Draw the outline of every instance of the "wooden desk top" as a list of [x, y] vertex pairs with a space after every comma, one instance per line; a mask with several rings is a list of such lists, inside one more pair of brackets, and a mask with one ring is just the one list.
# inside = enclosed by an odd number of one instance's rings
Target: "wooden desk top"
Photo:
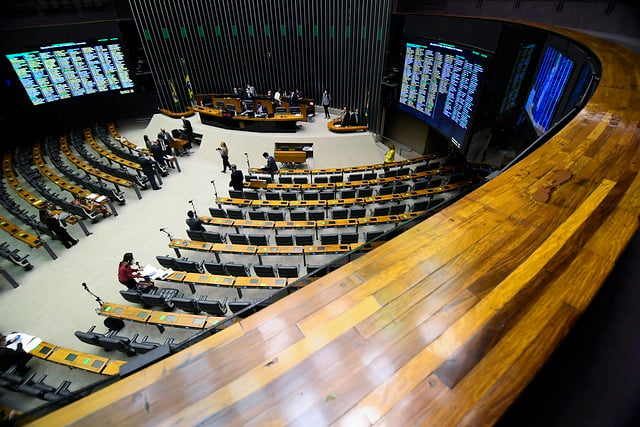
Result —
[[603, 69], [597, 89], [584, 108], [542, 146], [499, 176], [394, 239], [192, 347], [37, 421], [43, 425], [93, 425], [126, 421], [132, 424], [200, 424], [219, 425], [316, 423], [326, 425], [493, 425], [540, 369], [590, 303], [639, 226], [640, 200], [639, 147], [640, 55], [611, 42], [573, 30], [539, 25], [535, 26], [578, 40], [599, 59]]
[[280, 246], [260, 246], [257, 251], [257, 255], [303, 255], [303, 246], [286, 246], [282, 245]]
[[183, 281], [184, 282], [192, 283], [201, 285], [224, 286], [233, 286], [236, 279], [234, 276], [223, 276], [210, 274], [198, 273], [187, 273]]
[[258, 277], [236, 277], [236, 286], [244, 288], [266, 289], [285, 288], [288, 279], [284, 278]]
[[199, 251], [208, 252], [212, 250], [215, 244], [207, 242], [198, 241], [182, 239], [175, 239], [170, 241], [169, 247], [174, 248], [192, 250]]
[[[306, 121], [306, 117], [304, 115], [282, 114], [276, 114], [270, 117], [255, 117], [243, 116], [238, 113], [238, 114], [230, 118], [231, 120], [244, 121], [268, 121], [275, 122]], [[193, 111], [203, 114], [218, 117], [222, 117], [222, 111], [216, 108], [207, 107], [199, 106], [195, 106]]]
[[213, 252], [227, 253], [244, 254], [255, 254], [258, 248], [257, 246], [253, 245], [242, 245], [236, 244], [218, 243], [214, 244], [211, 250]]

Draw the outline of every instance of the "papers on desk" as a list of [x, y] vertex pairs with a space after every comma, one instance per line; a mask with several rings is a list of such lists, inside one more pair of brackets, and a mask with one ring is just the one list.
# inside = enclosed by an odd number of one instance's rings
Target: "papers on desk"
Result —
[[164, 279], [174, 272], [172, 269], [164, 269], [160, 268], [150, 265], [146, 265], [140, 272], [143, 276], [151, 278], [153, 280], [162, 280]]
[[29, 352], [36, 348], [42, 341], [40, 338], [29, 335], [22, 333], [8, 334], [5, 341], [10, 342], [16, 340], [5, 347], [15, 350], [18, 350], [18, 344], [21, 343], [24, 352]]

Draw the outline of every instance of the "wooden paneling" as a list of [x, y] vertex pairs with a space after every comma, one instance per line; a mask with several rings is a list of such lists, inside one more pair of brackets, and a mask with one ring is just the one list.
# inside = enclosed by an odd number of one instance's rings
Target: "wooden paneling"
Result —
[[285, 425], [456, 425], [482, 425], [494, 423], [535, 375], [594, 296], [638, 226], [640, 179], [638, 172], [640, 130], [638, 123], [640, 55], [610, 43], [575, 31], [539, 26], [577, 40], [595, 53], [602, 65], [603, 75], [591, 100], [559, 133], [525, 159], [453, 205], [441, 211], [391, 241], [266, 308], [190, 348], [37, 421], [41, 425], [125, 423], [152, 425]]

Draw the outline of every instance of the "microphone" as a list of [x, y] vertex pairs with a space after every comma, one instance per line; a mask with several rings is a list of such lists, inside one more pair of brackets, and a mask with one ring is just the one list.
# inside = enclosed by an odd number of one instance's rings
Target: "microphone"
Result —
[[249, 154], [245, 152], [244, 155], [248, 155]]
[[213, 183], [216, 181], [212, 180], [209, 182], [213, 184]]
[[166, 227], [164, 228], [160, 228], [159, 231], [166, 231]]
[[84, 289], [87, 289], [87, 285], [86, 282], [83, 282], [82, 285]]
[[193, 200], [189, 200], [188, 203], [193, 203]]

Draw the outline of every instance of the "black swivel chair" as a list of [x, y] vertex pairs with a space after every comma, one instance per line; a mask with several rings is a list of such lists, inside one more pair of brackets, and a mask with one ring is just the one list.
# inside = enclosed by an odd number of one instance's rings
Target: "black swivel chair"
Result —
[[304, 176], [294, 176], [293, 179], [293, 183], [296, 184], [308, 184], [308, 177]]
[[320, 240], [322, 245], [338, 244], [339, 242], [339, 238], [338, 234], [334, 233], [329, 233], [331, 234], [320, 234]]
[[382, 196], [385, 195], [389, 195], [393, 193], [394, 187], [393, 185], [387, 185], [389, 186], [384, 186], [380, 187], [378, 191], [378, 195]]
[[278, 265], [277, 267], [278, 275], [279, 277], [286, 278], [298, 278], [299, 276], [299, 267], [296, 265]]
[[341, 233], [340, 236], [340, 244], [345, 244], [358, 243], [358, 233], [350, 232], [346, 232], [348, 233]]
[[372, 180], [377, 179], [377, 173], [375, 172], [368, 172], [363, 174], [363, 180]]
[[192, 298], [182, 296], [180, 297], [175, 297], [171, 300], [173, 304], [177, 309], [188, 312], [193, 314], [197, 314], [201, 312], [196, 300]]
[[159, 292], [154, 294], [142, 294], [141, 297], [144, 304], [151, 307], [158, 307], [164, 311], [171, 311], [175, 308], [171, 300], [173, 296], [177, 295], [178, 291], [177, 289], [174, 289], [175, 293], [174, 292], [172, 296], [170, 293], [164, 293]]
[[249, 242], [251, 245], [262, 246], [266, 246], [269, 244], [268, 241], [269, 240], [267, 235], [259, 234], [251, 234], [247, 237], [249, 238]]
[[276, 270], [276, 268], [272, 265], [259, 265], [257, 264], [253, 266], [254, 272], [257, 276], [262, 277], [277, 277]]
[[246, 235], [242, 234], [234, 233], [228, 233], [227, 236], [228, 241], [232, 244], [246, 245], [250, 244], [248, 239]]
[[313, 241], [313, 235], [309, 234], [296, 234], [295, 237], [296, 245], [301, 246], [311, 246], [314, 244]]
[[267, 220], [266, 213], [265, 211], [250, 211], [248, 212], [249, 216], [249, 219], [257, 221], [265, 221]]
[[227, 274], [225, 270], [223, 265], [220, 263], [209, 261], [205, 261], [203, 265], [207, 272], [211, 274], [216, 275], [226, 276]]
[[289, 192], [285, 192], [281, 193], [281, 197], [283, 201], [293, 201], [298, 200], [297, 197], [297, 192], [291, 191]]
[[363, 174], [361, 173], [353, 173], [349, 175], [348, 176], [348, 180], [349, 182], [354, 181], [362, 181], [363, 179]]
[[305, 210], [292, 210], [290, 213], [291, 220], [294, 221], [307, 221], [307, 211]]
[[168, 269], [178, 270], [176, 260], [175, 258], [168, 256], [156, 256], [156, 259], [161, 266]]
[[340, 174], [329, 175], [329, 182], [332, 183], [336, 183], [343, 182], [343, 176], [344, 175]]
[[[148, 341], [148, 336], [145, 336], [141, 341], [137, 341], [136, 337], [130, 341], [129, 346], [132, 350], [134, 350], [136, 354], [143, 354], [155, 349], [161, 346], [163, 344]], [[164, 344], [170, 344], [175, 339], [171, 338], [167, 338]]]
[[225, 239], [223, 235], [222, 235], [218, 232], [209, 231], [205, 231], [204, 233], [203, 231], [203, 237], [204, 241], [212, 243], [225, 243]]
[[276, 235], [275, 237], [276, 241], [276, 245], [281, 246], [294, 246], [293, 240], [293, 236], [291, 235]]
[[334, 191], [330, 190], [321, 190], [319, 194], [319, 199], [322, 200], [331, 200], [335, 198], [335, 194]]
[[350, 209], [349, 210], [349, 218], [364, 218], [366, 215], [366, 209], [362, 207], [355, 207]]
[[246, 199], [253, 200], [260, 200], [260, 197], [258, 192], [254, 191], [245, 191], [243, 192], [245, 200]]
[[228, 275], [232, 276], [241, 277], [246, 277], [250, 276], [250, 270], [251, 264], [247, 265], [236, 263], [226, 263], [224, 266], [226, 271]]
[[291, 176], [280, 175], [279, 178], [279, 183], [282, 184], [293, 184], [293, 177]]
[[101, 334], [95, 333], [94, 330], [96, 326], [94, 324], [87, 332], [79, 331], [75, 331], [74, 334], [79, 340], [88, 344], [94, 345], [98, 345], [99, 335], [103, 335]]
[[341, 191], [340, 194], [339, 198], [342, 199], [356, 198], [356, 190], [354, 189], [345, 189]]
[[122, 297], [127, 301], [131, 303], [144, 305], [144, 300], [143, 302], [141, 295], [143, 294], [139, 291], [135, 290], [121, 290], [119, 291]]
[[178, 266], [178, 270], [190, 273], [203, 273], [204, 269], [202, 263], [197, 261], [185, 259], [179, 259], [176, 261]]
[[241, 220], [245, 219], [244, 217], [244, 213], [242, 210], [229, 208], [228, 210], [227, 208], [227, 214], [228, 218], [233, 219], [237, 219]]
[[304, 191], [302, 195], [303, 200], [318, 200], [319, 198], [319, 193], [316, 191]]
[[104, 351], [111, 351], [115, 350], [118, 351], [123, 352], [129, 355], [134, 355], [134, 350], [130, 348], [130, 339], [127, 337], [118, 336], [114, 335], [110, 336], [103, 335], [99, 337], [98, 344], [106, 350]]
[[400, 215], [404, 213], [406, 209], [406, 205], [404, 204], [397, 204], [399, 205], [395, 205], [391, 206], [390, 211], [390, 215]]
[[412, 212], [419, 212], [427, 210], [429, 207], [429, 200], [422, 200], [424, 201], [415, 202], [413, 206], [412, 207]]
[[377, 238], [383, 234], [385, 233], [382, 231], [370, 231], [365, 233], [365, 240], [368, 242]]
[[229, 189], [229, 197], [231, 198], [242, 199], [246, 198], [244, 196], [244, 192], [241, 190], [237, 190]]
[[312, 209], [308, 211], [308, 220], [311, 221], [321, 221], [325, 219], [325, 211], [321, 209]]
[[314, 183], [320, 184], [320, 183], [324, 184], [329, 182], [329, 178], [327, 176], [321, 175], [323, 176], [315, 176], [313, 179]]
[[388, 206], [378, 206], [380, 207], [376, 207], [373, 209], [372, 216], [376, 217], [381, 216], [385, 216], [389, 215], [390, 209], [390, 207]]
[[414, 184], [413, 190], [416, 191], [423, 190], [430, 187], [430, 182], [427, 180], [418, 180], [420, 181], [416, 181]]
[[366, 188], [362, 188], [357, 190], [357, 197], [371, 197], [373, 194], [373, 189], [372, 187], [368, 187]]
[[394, 193], [395, 193], [399, 194], [408, 192], [410, 188], [410, 185], [408, 184], [396, 184], [394, 187]]
[[267, 217], [269, 221], [284, 221], [285, 219], [284, 212], [280, 211], [267, 211]]
[[223, 218], [227, 218], [227, 215], [224, 209], [220, 208], [210, 207], [208, 208], [210, 213], [210, 214], [212, 217]]
[[265, 199], [268, 200], [277, 201], [281, 200], [281, 195], [279, 192], [271, 191], [267, 191], [265, 194]]
[[205, 298], [198, 300], [198, 307], [203, 311], [211, 315], [219, 317], [225, 317], [227, 312], [227, 301], [226, 297], [223, 301], [214, 300], [210, 300]]
[[196, 241], [204, 241], [203, 233], [204, 232], [195, 230], [188, 229], [186, 230], [188, 237], [189, 235], [189, 239]]
[[347, 219], [349, 211], [346, 209], [333, 209], [331, 212], [332, 219]]

